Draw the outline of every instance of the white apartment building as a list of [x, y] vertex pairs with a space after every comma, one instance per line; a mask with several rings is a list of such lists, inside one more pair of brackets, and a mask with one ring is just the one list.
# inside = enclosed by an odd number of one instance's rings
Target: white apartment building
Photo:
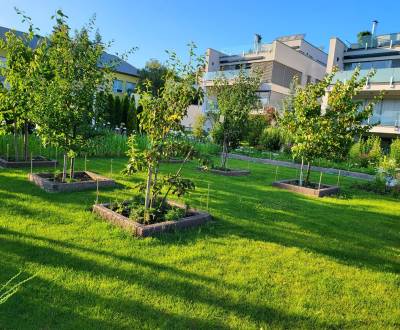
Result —
[[[306, 41], [304, 33], [285, 37], [277, 38], [273, 42], [265, 44], [261, 42], [261, 36], [256, 34], [253, 46], [247, 47], [241, 47], [235, 50], [225, 51], [220, 51], [209, 48], [206, 54], [207, 63], [203, 80], [203, 86], [205, 90], [213, 85], [214, 80], [223, 75], [225, 78], [230, 79], [238, 75], [240, 69], [250, 72], [253, 68], [262, 72], [262, 82], [259, 92], [260, 99], [263, 106], [274, 106], [278, 111], [281, 109], [282, 101], [290, 92], [290, 85], [296, 75], [300, 84], [303, 85], [322, 80], [326, 72], [327, 59], [328, 55], [320, 49]], [[214, 101], [206, 98], [203, 104], [203, 113], [215, 106]]]
[[360, 65], [361, 72], [361, 76], [365, 76], [372, 69], [376, 69], [376, 74], [368, 81], [363, 90], [357, 97], [365, 102], [367, 102], [384, 90], [384, 99], [375, 107], [373, 115], [370, 119], [370, 123], [378, 123], [378, 125], [372, 128], [371, 133], [377, 134], [383, 137], [392, 138], [400, 135], [400, 33], [396, 33], [381, 35], [376, 35], [377, 21], [374, 20], [371, 35], [363, 36], [357, 43], [347, 44], [335, 37], [330, 39], [330, 43], [327, 67], [327, 73], [331, 72], [334, 67], [338, 67], [339, 71], [333, 80], [345, 80], [350, 78], [355, 68]]

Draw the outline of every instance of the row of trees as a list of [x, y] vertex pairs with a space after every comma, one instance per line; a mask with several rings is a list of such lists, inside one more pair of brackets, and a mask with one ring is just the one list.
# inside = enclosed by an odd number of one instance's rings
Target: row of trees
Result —
[[121, 127], [125, 127], [129, 136], [133, 131], [137, 131], [139, 129], [138, 124], [138, 120], [137, 115], [141, 108], [137, 109], [135, 100], [134, 95], [129, 95], [119, 96], [111, 93], [107, 95], [107, 100], [105, 112], [105, 120], [107, 121], [107, 125], [111, 128]]
[[[28, 159], [28, 147], [29, 125], [34, 125], [43, 142], [57, 147], [64, 152], [63, 181], [66, 177], [67, 161], [69, 157], [71, 179], [74, 175], [74, 160], [78, 152], [88, 147], [91, 139], [102, 132], [101, 128], [108, 122], [110, 114], [107, 110], [107, 97], [111, 86], [112, 70], [118, 63], [114, 61], [109, 63], [100, 63], [101, 56], [110, 45], [103, 42], [95, 27], [93, 19], [80, 30], [73, 33], [67, 23], [67, 17], [60, 9], [52, 18], [55, 22], [52, 33], [45, 38], [37, 38], [31, 19], [22, 13], [18, 12], [29, 25], [29, 33], [18, 37], [13, 31], [6, 32], [5, 39], [0, 40], [0, 48], [6, 50], [6, 65], [0, 68], [0, 75], [5, 76], [5, 84], [0, 86], [0, 120], [2, 132], [13, 130], [15, 139], [15, 159], [18, 160], [19, 154], [17, 147], [16, 137], [19, 131], [24, 127], [25, 137], [24, 158]], [[127, 104], [126, 123], [128, 123], [128, 117], [135, 117], [133, 102]], [[132, 129], [136, 125], [132, 123]]]

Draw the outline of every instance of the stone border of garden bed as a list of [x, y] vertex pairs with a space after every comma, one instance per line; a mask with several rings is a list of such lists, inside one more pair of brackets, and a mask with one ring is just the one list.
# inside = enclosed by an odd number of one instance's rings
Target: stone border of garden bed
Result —
[[31, 160], [25, 161], [9, 161], [3, 158], [0, 158], [0, 166], [4, 168], [27, 168], [31, 166], [35, 168], [40, 167], [53, 167], [57, 165], [59, 163], [55, 160], [52, 160], [44, 158], [42, 159], [44, 160], [33, 160], [31, 165]]
[[274, 182], [271, 184], [275, 187], [291, 191], [299, 193], [304, 195], [317, 197], [321, 197], [338, 194], [340, 192], [340, 188], [338, 186], [322, 185], [321, 184], [321, 189], [315, 189], [307, 187], [302, 187], [291, 183], [298, 180], [290, 179], [288, 180], [282, 180]]
[[82, 171], [75, 174], [84, 173], [91, 177], [92, 181], [87, 181], [67, 183], [56, 182], [49, 180], [55, 176], [51, 173], [32, 173], [28, 174], [28, 179], [42, 189], [48, 192], [69, 192], [86, 190], [91, 189], [97, 189], [97, 185], [99, 188], [110, 187], [114, 187], [116, 184], [114, 180], [108, 178], [89, 171]]
[[200, 167], [196, 168], [200, 171], [213, 173], [214, 174], [225, 176], [246, 176], [251, 174], [250, 170], [246, 170], [232, 169], [229, 171], [225, 171], [211, 168], [206, 170]]
[[[109, 208], [110, 204], [106, 203], [107, 204], [97, 204], [93, 206], [93, 212], [99, 215], [104, 220], [122, 228], [137, 236], [144, 237], [149, 237], [162, 232], [171, 231], [177, 229], [182, 229], [196, 227], [205, 223], [211, 220], [211, 216], [209, 213], [193, 209], [189, 209], [194, 214], [176, 221], [168, 221], [147, 225], [141, 224], [130, 219], [114, 211]], [[184, 208], [184, 206], [178, 203], [169, 200], [169, 204], [180, 208]]]

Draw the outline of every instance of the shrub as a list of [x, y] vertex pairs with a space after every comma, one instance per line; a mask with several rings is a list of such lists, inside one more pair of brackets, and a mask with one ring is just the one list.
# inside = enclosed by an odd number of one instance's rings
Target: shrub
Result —
[[199, 114], [195, 119], [193, 126], [193, 136], [197, 138], [198, 139], [202, 139], [205, 137], [206, 133], [204, 127], [206, 120], [206, 116], [203, 114]]
[[376, 136], [372, 137], [370, 137], [367, 142], [367, 143], [371, 144], [369, 146], [369, 150], [368, 154], [369, 162], [373, 165], [374, 165], [378, 164], [382, 156], [381, 141], [380, 137]]
[[[213, 142], [219, 145], [222, 145], [223, 143], [224, 132], [221, 124], [220, 123], [216, 123], [213, 127], [211, 131], [211, 135]], [[231, 132], [230, 139], [228, 147], [230, 150], [235, 149], [240, 145], [240, 141], [242, 136], [241, 132], [234, 132], [236, 133]]]
[[378, 136], [369, 137], [367, 140], [361, 140], [352, 145], [349, 151], [349, 158], [352, 162], [357, 164], [361, 166], [361, 167], [376, 166], [378, 165], [381, 158], [382, 158], [381, 140]]
[[265, 115], [250, 115], [247, 127], [247, 130], [246, 139], [250, 146], [256, 146], [260, 144], [260, 140], [263, 130], [268, 127], [268, 123]]
[[285, 139], [280, 129], [275, 127], [269, 127], [265, 129], [264, 129], [261, 136], [260, 140], [260, 144], [267, 150], [272, 151], [279, 151], [282, 147], [285, 142]]
[[399, 165], [400, 167], [400, 138], [396, 138], [398, 139], [393, 140], [390, 147], [390, 157], [396, 161], [397, 165]]

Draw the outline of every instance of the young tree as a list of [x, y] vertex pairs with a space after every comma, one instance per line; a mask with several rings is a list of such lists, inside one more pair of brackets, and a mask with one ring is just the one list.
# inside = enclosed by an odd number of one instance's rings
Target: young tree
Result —
[[257, 94], [261, 82], [259, 72], [254, 72], [250, 75], [246, 75], [245, 71], [240, 70], [239, 75], [233, 80], [228, 80], [222, 76], [216, 80], [213, 88], [209, 90], [210, 98], [215, 97], [217, 101], [217, 115], [219, 123], [219, 129], [222, 136], [221, 142], [222, 146], [221, 167], [225, 169], [227, 156], [232, 142], [236, 140], [243, 132], [244, 127], [246, 127], [250, 112], [257, 109], [259, 105], [259, 98]]
[[129, 104], [129, 108], [127, 114], [126, 129], [127, 127], [127, 134], [130, 135], [136, 131], [138, 130], [138, 125], [137, 114], [136, 103], [135, 99], [133, 95], [130, 96]]
[[180, 177], [180, 170], [174, 175], [161, 178], [158, 177], [159, 162], [164, 154], [164, 150], [168, 141], [168, 137], [171, 133], [182, 129], [181, 121], [187, 113], [187, 109], [198, 92], [196, 85], [202, 68], [204, 63], [203, 57], [196, 56], [195, 51], [195, 46], [191, 43], [189, 54], [189, 63], [183, 63], [178, 59], [175, 53], [170, 53], [170, 59], [168, 62], [168, 71], [165, 78], [164, 88], [158, 93], [154, 95], [151, 83], [149, 81], [144, 90], [138, 88], [139, 100], [142, 110], [138, 116], [141, 130], [146, 133], [148, 140], [148, 148], [143, 151], [137, 146], [135, 136], [133, 134], [129, 140], [130, 149], [128, 154], [130, 158], [125, 172], [128, 174], [143, 170], [147, 170], [147, 178], [145, 183], [141, 186], [145, 194], [145, 217], [149, 218], [149, 209], [153, 208], [163, 186], [167, 186], [167, 190], [163, 198], [164, 203], [167, 196], [170, 191], [182, 194], [194, 185], [188, 180]]
[[59, 10], [55, 16], [56, 22], [52, 34], [48, 37], [48, 42], [38, 49], [38, 65], [36, 76], [34, 118], [40, 135], [45, 142], [57, 146], [64, 151], [63, 182], [66, 177], [67, 158], [70, 157], [70, 177], [74, 178], [74, 161], [77, 153], [87, 146], [90, 140], [96, 133], [95, 127], [101, 120], [103, 113], [99, 113], [99, 109], [105, 109], [97, 103], [104, 101], [105, 97], [97, 97], [99, 93], [108, 88], [107, 69], [98, 65], [102, 54], [106, 47], [97, 32], [95, 39], [91, 41], [90, 34], [94, 28], [94, 20], [71, 37], [70, 29], [66, 21], [67, 17]]
[[193, 136], [201, 140], [202, 139], [203, 139], [205, 135], [205, 131], [204, 126], [206, 122], [206, 116], [203, 114], [199, 114], [195, 119], [193, 126]]
[[[335, 73], [328, 75], [320, 82], [313, 84], [309, 84], [303, 87], [295, 86], [295, 93], [284, 104], [284, 109], [280, 124], [290, 135], [292, 143], [292, 152], [294, 157], [303, 160], [308, 164], [305, 182], [308, 185], [312, 162], [318, 158], [340, 159], [346, 157], [355, 136], [365, 134], [372, 126], [365, 123], [372, 114], [374, 106], [379, 99], [377, 98], [364, 106], [362, 102], [353, 98], [364, 88], [367, 79], [373, 75], [372, 70], [366, 77], [359, 79], [359, 69], [356, 69], [350, 79], [344, 82], [338, 81], [332, 86], [332, 80]], [[327, 105], [324, 112], [321, 107], [321, 99], [327, 94]]]
[[152, 94], [156, 96], [162, 89], [164, 87], [166, 76], [168, 72], [168, 68], [155, 59], [152, 59], [148, 61], [143, 69], [139, 71], [139, 78], [138, 89], [146, 89], [150, 82]]
[[5, 65], [0, 66], [0, 76], [5, 77], [4, 85], [0, 83], [0, 122], [7, 124], [3, 129], [7, 129], [7, 126], [12, 126], [14, 141], [15, 160], [19, 160], [19, 154], [17, 138], [22, 127], [24, 134], [24, 144], [23, 157], [26, 161], [29, 157], [28, 141], [29, 137], [29, 125], [31, 121], [33, 83], [32, 76], [33, 69], [35, 66], [35, 49], [29, 46], [37, 41], [37, 37], [34, 34], [34, 29], [29, 17], [26, 16], [17, 10], [17, 13], [23, 16], [23, 21], [29, 21], [29, 34], [18, 35], [13, 31], [6, 32], [4, 40], [0, 38], [0, 48], [6, 52], [6, 60]]

